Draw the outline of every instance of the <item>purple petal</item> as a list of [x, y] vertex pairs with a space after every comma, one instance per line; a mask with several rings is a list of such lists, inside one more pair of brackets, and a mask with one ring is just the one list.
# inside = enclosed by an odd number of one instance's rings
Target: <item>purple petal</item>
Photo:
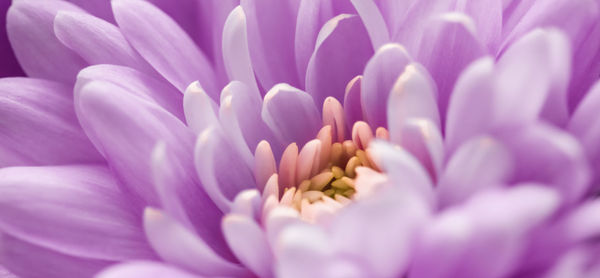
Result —
[[386, 23], [380, 11], [377, 6], [373, 0], [351, 0], [351, 1], [359, 15], [365, 26], [370, 37], [373, 49], [378, 49], [382, 46], [390, 41], [390, 34], [387, 27]]
[[404, 19], [407, 15], [408, 9], [418, 1], [414, 0], [406, 0], [402, 1], [392, 0], [378, 0], [376, 2], [389, 30], [390, 35], [396, 34], [397, 30], [401, 27]]
[[161, 78], [150, 75], [132, 68], [114, 65], [95, 65], [83, 69], [77, 76], [78, 79], [74, 90], [77, 91], [87, 83], [97, 80], [114, 84], [125, 89], [139, 97], [157, 104], [175, 116], [180, 119], [184, 119], [182, 108], [183, 97], [181, 93], [172, 85]]
[[110, 3], [104, 0], [66, 0], [69, 2], [73, 3], [93, 15], [109, 22], [114, 23], [114, 17], [111, 8]]
[[15, 237], [5, 234], [0, 234], [0, 261], [6, 268], [19, 277], [36, 277], [53, 278], [76, 277], [92, 277], [96, 273], [108, 266], [115, 263], [115, 261], [110, 261], [74, 256], [59, 252], [23, 241]]
[[120, 28], [127, 39], [133, 46], [153, 67], [182, 92], [190, 84], [198, 79], [202, 85], [215, 99], [218, 92], [215, 74], [211, 63], [195, 44], [193, 40], [178, 26], [176, 22], [158, 8], [147, 2], [138, 0], [114, 0], [112, 4], [114, 14]]
[[[220, 231], [220, 222], [222, 214], [203, 189], [196, 175], [194, 169], [186, 166], [185, 156], [178, 155], [162, 141], [154, 149], [152, 155], [152, 171], [154, 184], [158, 197], [163, 208], [168, 213], [189, 229], [196, 232], [203, 239], [219, 254], [227, 258], [232, 257], [231, 253], [228, 248]], [[188, 154], [187, 159], [192, 159]]]
[[259, 225], [251, 218], [242, 215], [230, 214], [223, 219], [223, 232], [229, 245], [234, 253], [241, 262], [260, 277], [273, 277], [273, 260], [270, 247], [267, 241], [266, 234]]
[[248, 272], [242, 267], [226, 260], [214, 252], [208, 244], [202, 239], [173, 219], [156, 209], [146, 208], [144, 215], [144, 225], [147, 237], [149, 242], [161, 257], [165, 261], [200, 274], [210, 276], [237, 276]]
[[377, 51], [367, 64], [364, 71], [363, 79], [361, 83], [361, 95], [362, 105], [367, 121], [374, 127], [386, 127], [386, 106], [390, 92], [397, 79], [411, 61], [410, 57], [403, 46], [396, 44], [386, 44]]
[[22, 0], [14, 2], [7, 14], [7, 31], [12, 47], [21, 66], [29, 77], [48, 79], [68, 83], [73, 83], [78, 71], [87, 65], [85, 61], [72, 51], [66, 47], [55, 37], [53, 27], [54, 17], [58, 11], [69, 11], [83, 13], [83, 11], [70, 3], [63, 1], [48, 0], [48, 1]]
[[245, 189], [255, 189], [256, 187], [253, 171], [244, 161], [240, 159], [240, 155], [232, 145], [229, 139], [218, 125], [206, 129], [199, 137], [196, 144], [195, 153], [195, 163], [198, 174], [206, 192], [219, 208], [225, 213], [229, 212], [232, 202], [237, 194]]
[[3, 168], [0, 172], [0, 231], [32, 244], [71, 256], [110, 261], [131, 259], [154, 258], [154, 253], [144, 238], [139, 216], [125, 195], [120, 190], [108, 169], [103, 166], [56, 166], [52, 167], [21, 167]]
[[475, 137], [460, 146], [449, 160], [439, 182], [437, 189], [440, 205], [443, 207], [462, 203], [477, 193], [487, 189], [496, 187], [507, 183], [512, 176], [514, 164], [512, 156], [508, 149], [500, 142], [490, 137]]
[[359, 75], [353, 78], [346, 86], [343, 104], [344, 111], [346, 124], [348, 130], [352, 130], [352, 128], [356, 122], [364, 120], [363, 111], [361, 100], [361, 90], [362, 76]]
[[16, 276], [11, 273], [2, 266], [0, 264], [0, 277], [3, 278], [17, 278]]
[[154, 71], [128, 43], [118, 28], [112, 24], [101, 19], [88, 14], [82, 13], [59, 11], [54, 20], [54, 31], [58, 39], [66, 46], [81, 56], [84, 60], [90, 64], [111, 64], [127, 66], [149, 73], [154, 73]]
[[493, 95], [491, 94], [492, 88], [494, 66], [492, 58], [482, 58], [469, 65], [461, 74], [457, 81], [449, 103], [445, 131], [445, 139], [447, 152], [451, 153], [460, 145], [471, 137], [478, 135], [488, 128], [491, 120], [494, 104]]
[[[19, 76], [24, 76], [24, 73], [16, 58], [8, 38], [7, 32], [6, 28], [0, 28], [0, 59], [3, 64], [0, 68], [0, 77]], [[11, 5], [11, 1], [4, 1], [0, 3], [0, 22], [7, 22], [6, 18], [8, 9]]]
[[508, 275], [514, 270], [515, 262], [523, 253], [527, 233], [537, 226], [550, 216], [559, 205], [559, 197], [554, 191], [543, 187], [530, 185], [522, 185], [510, 190], [492, 192], [485, 194], [477, 194], [475, 198], [458, 208], [447, 210], [438, 217], [422, 234], [415, 252], [410, 277], [421, 278], [463, 277], [470, 278], [504, 277]]
[[23, 165], [45, 165], [79, 163], [100, 162], [104, 160], [89, 141], [80, 126], [73, 109], [72, 90], [68, 87], [55, 82], [30, 78], [5, 78], [0, 80], [0, 134], [0, 167]]
[[503, 16], [502, 1], [494, 0], [473, 1], [462, 0], [457, 1], [455, 10], [466, 14], [473, 19], [474, 25], [475, 23], [477, 37], [487, 46], [491, 53], [495, 53], [499, 45], [501, 38], [501, 33], [503, 26]]
[[476, 27], [472, 19], [462, 14], [453, 13], [440, 15], [430, 20], [423, 31], [421, 44], [417, 53], [417, 60], [421, 62], [430, 72], [437, 85], [439, 95], [440, 114], [443, 120], [446, 114], [449, 99], [459, 74], [472, 62], [483, 55], [486, 51], [483, 45], [476, 36], [475, 31]]
[[105, 157], [121, 182], [130, 191], [140, 198], [143, 204], [157, 205], [156, 191], [152, 188], [151, 167], [151, 154], [156, 142], [163, 140], [169, 148], [180, 157], [184, 166], [193, 169], [191, 154], [193, 148], [194, 134], [179, 120], [171, 114], [156, 104], [134, 94], [122, 86], [104, 81], [94, 80], [76, 88], [75, 97], [76, 110], [81, 121], [84, 129], [99, 150]]
[[332, 96], [342, 102], [347, 83], [362, 72], [368, 59], [372, 55], [373, 50], [368, 40], [368, 35], [359, 17], [351, 15], [339, 15], [326, 23], [320, 31], [316, 42], [316, 46], [308, 64], [306, 75], [306, 91], [314, 98], [316, 105], [321, 105], [327, 97]]
[[217, 104], [206, 93], [199, 83], [200, 82], [194, 82], [189, 85], [184, 94], [183, 106], [184, 108], [185, 117], [187, 124], [195, 133], [200, 134], [204, 129], [219, 123], [216, 112], [218, 108]]
[[572, 112], [587, 92], [598, 79], [600, 75], [600, 20], [599, 20], [579, 47], [574, 46], [575, 54], [573, 60], [573, 71], [571, 77], [569, 92], [569, 108]]
[[254, 91], [259, 92], [250, 57], [247, 38], [246, 17], [244, 12], [240, 5], [229, 14], [225, 23], [223, 31], [223, 40], [222, 44], [225, 67], [229, 80], [235, 80], [240, 81], [251, 87]]
[[272, 88], [276, 83], [284, 82], [296, 87], [300, 87], [301, 83], [299, 79], [295, 64], [294, 45], [294, 37], [297, 14], [299, 6], [299, 1], [285, 0], [241, 0], [241, 5], [246, 14], [247, 20], [248, 43], [252, 62], [257, 78], [263, 88]]
[[[597, 169], [600, 162], [600, 122], [598, 119], [597, 115], [600, 108], [600, 82], [597, 82], [580, 104], [575, 111], [570, 121], [568, 128], [579, 140], [581, 143], [588, 159], [594, 169]], [[594, 177], [595, 181], [600, 177], [595, 173]]]
[[137, 261], [135, 262], [130, 262], [113, 266], [103, 271], [94, 277], [98, 278], [202, 278], [164, 263], [148, 261]]
[[262, 118], [278, 139], [285, 145], [294, 142], [301, 146], [316, 136], [321, 124], [320, 114], [312, 97], [308, 94], [287, 84], [278, 84], [271, 89], [265, 96], [262, 109]]

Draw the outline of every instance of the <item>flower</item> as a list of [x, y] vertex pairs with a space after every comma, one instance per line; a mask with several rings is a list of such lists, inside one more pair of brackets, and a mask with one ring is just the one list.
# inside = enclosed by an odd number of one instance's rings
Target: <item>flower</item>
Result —
[[7, 34], [17, 59], [28, 78], [0, 78], [0, 166], [0, 265], [20, 277], [388, 277], [593, 277], [600, 269], [597, 261], [598, 213], [598, 125], [600, 53], [600, 4], [597, 0], [477, 1], [424, 0], [406, 1], [167, 1], [119, 0], [107, 1], [15, 0], [7, 13]]

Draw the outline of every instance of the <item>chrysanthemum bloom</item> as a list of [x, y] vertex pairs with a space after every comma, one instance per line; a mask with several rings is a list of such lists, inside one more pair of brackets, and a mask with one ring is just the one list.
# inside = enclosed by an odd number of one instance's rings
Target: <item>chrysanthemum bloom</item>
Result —
[[416, 0], [412, 1], [207, 1], [127, 0], [99, 1], [15, 0], [7, 14], [7, 31], [13, 49], [27, 77], [0, 79], [0, 188], [0, 264], [19, 277], [385, 277], [596, 277], [599, 271], [600, 204], [597, 200], [600, 147], [600, 85], [592, 86], [600, 73], [600, 4], [597, 0], [477, 1]]

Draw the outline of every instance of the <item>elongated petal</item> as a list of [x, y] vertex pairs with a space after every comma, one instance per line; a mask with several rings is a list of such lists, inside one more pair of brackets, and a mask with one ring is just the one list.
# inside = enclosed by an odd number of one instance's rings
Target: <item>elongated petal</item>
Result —
[[160, 211], [152, 208], [146, 208], [144, 215], [144, 225], [147, 237], [150, 243], [160, 256], [166, 261], [179, 266], [203, 275], [212, 275], [233, 276], [242, 274], [246, 272], [242, 267], [226, 260], [214, 252], [208, 244], [182, 225]]
[[477, 37], [487, 46], [491, 53], [494, 53], [498, 49], [501, 37], [501, 33], [503, 26], [503, 16], [502, 1], [498, 0], [468, 1], [466, 0], [459, 0], [456, 4], [456, 10], [466, 14], [473, 19], [475, 24]]
[[240, 5], [230, 12], [226, 20], [223, 32], [223, 41], [222, 45], [223, 49], [223, 59], [225, 63], [225, 69], [230, 80], [235, 80], [240, 81], [251, 87], [254, 91], [258, 92], [258, 88], [252, 65], [250, 58], [250, 54], [248, 46], [246, 15]]
[[210, 97], [201, 86], [200, 82], [194, 82], [188, 86], [184, 94], [183, 105], [185, 115], [186, 123], [195, 133], [199, 134], [207, 128], [218, 123], [217, 111], [218, 107], [216, 103]]
[[54, 36], [53, 23], [56, 13], [62, 10], [83, 13], [81, 9], [67, 2], [51, 0], [47, 1], [21, 0], [14, 2], [7, 14], [7, 31], [12, 47], [19, 62], [24, 71], [31, 77], [48, 79], [68, 83], [73, 83], [78, 71], [87, 65], [84, 60], [65, 46]]
[[[2, 28], [0, 31], [0, 50], [1, 60], [3, 61], [3, 65], [0, 69], [0, 77], [17, 76], [23, 76], [25, 75], [11, 47], [10, 41], [9, 41], [6, 28]], [[7, 12], [11, 5], [11, 1], [3, 1], [0, 5], [0, 22], [6, 23]]]
[[251, 269], [254, 273], [260, 277], [273, 277], [273, 269], [271, 249], [267, 241], [266, 235], [260, 226], [250, 217], [241, 215], [231, 214], [223, 218], [223, 231], [228, 242], [232, 250], [244, 265]]
[[395, 44], [387, 44], [377, 50], [374, 56], [370, 59], [365, 68], [363, 78], [361, 82], [361, 99], [364, 112], [367, 120], [371, 126], [378, 127], [386, 127], [386, 104], [391, 90], [397, 79], [404, 70], [406, 66], [410, 63], [411, 59], [405, 49], [401, 45]]
[[164, 141], [170, 149], [180, 157], [183, 166], [193, 168], [191, 153], [193, 148], [194, 134], [183, 123], [171, 114], [156, 104], [135, 95], [125, 88], [105, 81], [92, 81], [76, 88], [76, 106], [78, 115], [82, 122], [84, 130], [107, 160], [119, 179], [129, 191], [134, 193], [146, 204], [157, 205], [157, 196], [152, 184], [152, 176], [150, 171], [152, 150], [158, 141]]
[[71, 256], [110, 261], [131, 259], [154, 258], [153, 252], [144, 240], [139, 217], [125, 194], [121, 192], [116, 182], [107, 168], [103, 166], [56, 166], [52, 167], [23, 167], [3, 168], [0, 172], [0, 231], [32, 244]]
[[449, 160], [439, 182], [437, 189], [439, 196], [441, 206], [446, 206], [460, 203], [479, 192], [491, 188], [507, 183], [512, 176], [514, 164], [512, 156], [509, 151], [503, 144], [492, 138], [488, 137], [476, 137], [461, 145]]
[[85, 10], [89, 13], [93, 15], [109, 22], [114, 23], [114, 16], [113, 16], [110, 3], [104, 0], [68, 0], [68, 2], [74, 3], [79, 7]]
[[172, 85], [164, 80], [132, 68], [115, 65], [95, 65], [86, 68], [79, 72], [74, 90], [77, 91], [82, 87], [89, 82], [97, 80], [104, 81], [114, 84], [127, 90], [131, 93], [150, 101], [154, 102], [171, 113], [179, 119], [183, 119], [182, 102], [183, 102], [181, 93]]
[[86, 137], [81, 128], [73, 110], [72, 92], [70, 88], [55, 82], [30, 78], [5, 78], [0, 80], [0, 135], [0, 167], [23, 165], [48, 165], [97, 162], [104, 161]]
[[237, 194], [245, 189], [255, 189], [256, 187], [253, 171], [246, 162], [240, 159], [240, 155], [218, 125], [206, 129], [198, 138], [195, 149], [195, 164], [198, 175], [206, 192], [219, 208], [226, 213], [230, 211], [231, 204]]
[[294, 36], [295, 26], [299, 4], [299, 1], [287, 0], [241, 0], [241, 5], [246, 15], [248, 32], [248, 42], [252, 64], [259, 82], [265, 88], [270, 88], [279, 82], [283, 82], [299, 88], [301, 84], [299, 80], [295, 64], [294, 45]]
[[153, 73], [152, 69], [128, 43], [118, 28], [112, 24], [99, 18], [83, 13], [59, 11], [54, 20], [54, 32], [59, 40], [66, 46], [82, 57], [88, 64], [111, 64], [127, 66], [141, 70], [146, 72]]
[[355, 77], [347, 84], [344, 97], [343, 105], [345, 116], [346, 125], [347, 129], [351, 130], [355, 123], [359, 121], [363, 121], [363, 110], [361, 100], [361, 88], [362, 76], [359, 75]]
[[347, 84], [352, 78], [361, 73], [368, 59], [374, 51], [368, 41], [368, 34], [359, 17], [348, 15], [339, 15], [326, 23], [320, 31], [316, 42], [316, 46], [308, 64], [306, 75], [306, 91], [313, 96], [315, 103], [320, 104], [329, 96], [334, 97], [342, 102], [345, 92], [345, 88]]
[[380, 11], [374, 1], [370, 0], [351, 0], [351, 1], [363, 22], [367, 30], [370, 37], [370, 40], [374, 49], [379, 49], [383, 45], [389, 42], [390, 34], [387, 27], [383, 17]]
[[94, 277], [98, 278], [202, 278], [167, 264], [151, 261], [137, 261], [135, 262], [130, 262], [113, 266], [103, 271]]
[[40, 277], [57, 278], [73, 276], [80, 277], [92, 277], [96, 273], [116, 262], [73, 256], [29, 243], [12, 236], [5, 234], [0, 234], [0, 263], [13, 273], [19, 277]]
[[476, 31], [477, 27], [471, 18], [463, 14], [455, 13], [448, 13], [430, 19], [422, 35], [423, 37], [417, 53], [417, 60], [423, 64], [430, 72], [437, 85], [439, 96], [440, 115], [444, 120], [446, 113], [449, 99], [458, 76], [473, 61], [482, 56], [487, 52], [483, 44], [476, 36]]
[[113, 11], [119, 27], [127, 39], [140, 54], [145, 59], [160, 73], [176, 87], [183, 92], [188, 85], [194, 81], [198, 80], [211, 96], [216, 99], [218, 91], [215, 74], [208, 59], [197, 47], [194, 42], [170, 17], [148, 2], [137, 0], [117, 0], [112, 2]]
[[294, 142], [301, 146], [316, 136], [321, 123], [319, 110], [316, 107], [312, 97], [308, 94], [287, 84], [278, 84], [271, 89], [265, 96], [262, 111], [262, 118], [272, 131], [277, 138], [286, 145], [290, 143]]

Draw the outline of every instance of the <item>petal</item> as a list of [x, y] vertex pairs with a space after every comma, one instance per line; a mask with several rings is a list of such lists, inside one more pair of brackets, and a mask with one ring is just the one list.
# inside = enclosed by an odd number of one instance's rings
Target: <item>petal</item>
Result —
[[597, 21], [595, 25], [588, 35], [586, 39], [581, 43], [579, 47], [574, 46], [573, 68], [569, 90], [569, 107], [570, 111], [573, 111], [577, 105], [596, 81], [600, 75], [600, 21]]
[[94, 277], [98, 278], [200, 278], [200, 277], [189, 273], [164, 263], [149, 261], [137, 261], [135, 262], [130, 262], [113, 266], [103, 271]]
[[79, 72], [77, 82], [74, 90], [77, 91], [83, 86], [89, 82], [96, 80], [105, 81], [114, 84], [127, 90], [131, 93], [150, 101], [154, 102], [170, 112], [179, 119], [183, 119], [182, 102], [183, 102], [181, 93], [169, 83], [164, 80], [132, 68], [115, 65], [95, 65], [86, 68]]
[[590, 169], [580, 144], [574, 137], [560, 129], [544, 124], [534, 124], [500, 133], [496, 136], [510, 149], [515, 159], [514, 181], [533, 181], [543, 183], [559, 191], [565, 203], [569, 204], [579, 200], [588, 192], [590, 184]]
[[209, 61], [206, 57], [197, 47], [190, 37], [167, 15], [155, 6], [144, 1], [136, 0], [117, 0], [112, 2], [113, 11], [117, 22], [121, 30], [127, 39], [141, 55], [147, 61], [161, 74], [182, 92], [192, 82], [198, 80], [211, 96], [215, 99], [218, 92], [215, 74]]
[[216, 112], [218, 108], [217, 104], [210, 97], [201, 86], [200, 82], [194, 82], [188, 86], [184, 94], [183, 105], [186, 120], [187, 124], [195, 133], [199, 134], [207, 128], [218, 123], [218, 118]]
[[347, 129], [352, 129], [355, 123], [364, 119], [362, 106], [361, 99], [361, 88], [362, 76], [359, 75], [353, 78], [346, 86], [343, 105], [344, 109], [346, 125]]
[[251, 61], [248, 46], [246, 16], [241, 6], [237, 6], [228, 16], [223, 31], [223, 40], [222, 44], [223, 50], [223, 59], [229, 80], [235, 80], [240, 81], [251, 87], [254, 91], [258, 92], [259, 91]]
[[450, 154], [460, 145], [471, 137], [480, 134], [489, 128], [490, 123], [494, 106], [494, 100], [492, 92], [492, 87], [494, 66], [492, 58], [481, 58], [470, 65], [463, 71], [457, 81], [449, 103], [445, 131], [445, 140], [447, 152]]
[[56, 36], [62, 43], [80, 56], [89, 64], [111, 64], [127, 66], [149, 73], [154, 73], [152, 69], [128, 43], [118, 28], [110, 23], [88, 14], [73, 12], [59, 11], [54, 19], [54, 32]]
[[111, 8], [110, 3], [104, 0], [69, 0], [67, 1], [73, 3], [85, 10], [91, 14], [104, 20], [114, 23], [114, 17]]
[[21, 0], [14, 2], [8, 12], [6, 28], [12, 47], [19, 62], [24, 71], [31, 77], [48, 79], [66, 83], [73, 83], [78, 71], [87, 65], [85, 61], [72, 51], [66, 47], [54, 36], [53, 23], [56, 13], [61, 10], [84, 13], [81, 9], [65, 1], [47, 1]]
[[252, 219], [246, 216], [234, 214], [230, 214], [223, 219], [223, 232], [229, 245], [236, 256], [247, 267], [260, 277], [273, 277], [272, 261], [273, 261], [271, 250], [264, 232], [258, 224]]
[[[19, 76], [23, 76], [25, 75], [11, 47], [11, 45], [7, 35], [6, 25], [5, 24], [5, 28], [0, 29], [0, 58], [3, 62], [3, 66], [0, 69], [0, 77]], [[3, 1], [0, 5], [0, 22], [4, 22], [6, 24], [7, 20], [6, 21], [7, 12], [11, 5], [11, 1]]]
[[248, 166], [245, 161], [240, 159], [240, 155], [231, 143], [219, 126], [214, 126], [206, 129], [198, 138], [194, 152], [196, 169], [202, 183], [206, 192], [219, 208], [226, 213], [230, 211], [231, 203], [237, 194], [245, 189], [257, 189], [253, 173], [253, 169]]
[[361, 73], [368, 59], [374, 51], [368, 41], [368, 35], [359, 17], [351, 15], [340, 15], [326, 22], [319, 34], [316, 43], [315, 50], [312, 55], [308, 64], [306, 75], [306, 91], [313, 96], [315, 103], [320, 104], [331, 95], [342, 102], [346, 85], [352, 78]]
[[144, 214], [144, 225], [147, 237], [149, 242], [160, 256], [165, 261], [200, 274], [214, 276], [220, 275], [227, 276], [234, 276], [242, 274], [247, 272], [241, 266], [227, 261], [213, 251], [205, 241], [167, 215], [164, 214], [159, 210], [147, 208]]
[[430, 121], [440, 128], [440, 122], [438, 109], [436, 101], [436, 87], [427, 71], [418, 64], [409, 64], [398, 78], [392, 88], [389, 97], [387, 104], [387, 124], [392, 140], [399, 135], [398, 129], [410, 118], [422, 118]]
[[80, 126], [73, 109], [72, 92], [70, 88], [56, 82], [30, 78], [5, 78], [0, 80], [0, 134], [0, 167], [23, 165], [48, 165], [99, 162], [104, 160], [89, 141]]
[[463, 203], [467, 199], [481, 191], [507, 183], [512, 176], [514, 164], [512, 155], [506, 147], [500, 142], [490, 137], [485, 136], [473, 138], [461, 145], [449, 160], [438, 184], [437, 190], [441, 206], [444, 207], [451, 205]]
[[[395, 277], [404, 273], [410, 261], [410, 255], [412, 248], [412, 243], [416, 237], [420, 228], [428, 219], [428, 208], [417, 198], [408, 194], [400, 194], [392, 188], [388, 188], [377, 193], [370, 198], [361, 200], [339, 212], [331, 226], [333, 243], [339, 251], [348, 256], [353, 256], [369, 266], [372, 272], [370, 277]], [[390, 219], [402, 219], [402, 221], [390, 221]]]
[[465, 15], [457, 13], [449, 13], [440, 15], [429, 20], [422, 35], [423, 37], [417, 55], [417, 59], [428, 69], [436, 83], [439, 93], [440, 115], [445, 118], [449, 98], [458, 76], [469, 64], [486, 53], [485, 47], [476, 36], [476, 26], [472, 19]]
[[401, 45], [395, 44], [386, 44], [379, 49], [366, 65], [361, 86], [361, 97], [362, 105], [367, 121], [374, 127], [386, 127], [386, 106], [390, 92], [397, 79], [411, 61], [409, 55]]
[[109, 261], [114, 261], [130, 259], [154, 258], [154, 253], [145, 241], [139, 218], [126, 194], [121, 192], [116, 182], [107, 168], [103, 166], [56, 166], [52, 167], [21, 167], [3, 168], [0, 172], [0, 228], [1, 232], [31, 244], [70, 256]]
[[558, 206], [559, 197], [553, 190], [531, 185], [522, 185], [510, 190], [478, 194], [467, 203], [458, 208], [447, 210], [424, 230], [418, 242], [411, 271], [409, 275], [416, 278], [425, 277], [429, 278], [446, 277], [504, 277], [514, 271], [515, 263], [523, 254], [526, 237], [528, 232], [548, 218]]
[[164, 141], [169, 148], [180, 157], [183, 166], [188, 170], [193, 169], [191, 151], [193, 147], [194, 135], [181, 121], [159, 106], [153, 103], [135, 95], [125, 88], [113, 83], [94, 80], [76, 88], [75, 97], [76, 110], [86, 132], [98, 149], [105, 157], [118, 178], [126, 188], [140, 198], [143, 204], [157, 205], [157, 194], [152, 186], [152, 178], [150, 172], [152, 151], [157, 141]]
[[279, 262], [276, 266], [277, 277], [288, 278], [315, 277], [326, 277], [327, 267], [330, 266], [333, 260], [333, 248], [331, 240], [328, 236], [319, 226], [303, 223], [291, 223], [285, 227], [278, 238], [278, 244], [275, 252]]
[[566, 36], [560, 31], [551, 29], [547, 30], [538, 29], [529, 33], [511, 46], [502, 56], [498, 62], [494, 85], [497, 96], [495, 102], [495, 124], [521, 123], [533, 120], [540, 116], [558, 125], [564, 125], [568, 117], [566, 90], [570, 74], [571, 62], [571, 52], [569, 42]]
[[390, 34], [388, 30], [387, 26], [381, 13], [374, 1], [370, 0], [351, 0], [351, 1], [359, 15], [364, 24], [369, 34], [373, 49], [378, 49], [382, 46], [390, 41]]
[[176, 152], [167, 146], [164, 142], [160, 142], [154, 149], [152, 155], [152, 176], [155, 188], [161, 205], [166, 212], [181, 223], [187, 228], [195, 232], [202, 238], [219, 254], [226, 257], [231, 257], [231, 253], [225, 244], [224, 239], [220, 231], [220, 220], [222, 217], [222, 213], [203, 189], [193, 168], [190, 168], [185, 165], [185, 156], [177, 156]]
[[[116, 262], [73, 256], [62, 253], [23, 241], [12, 236], [4, 234], [0, 234], [0, 263], [2, 264], [13, 273], [19, 277], [38, 277], [57, 278], [74, 276], [79, 277], [92, 277], [95, 273]], [[12, 278], [17, 276], [8, 276]]]
[[301, 85], [295, 65], [294, 44], [294, 34], [297, 15], [299, 5], [299, 1], [285, 0], [241, 0], [241, 5], [246, 15], [247, 22], [248, 42], [252, 64], [258, 80], [263, 88], [271, 88], [276, 84], [281, 82], [288, 83], [293, 86], [298, 87]]
[[271, 89], [265, 96], [262, 111], [262, 118], [267, 125], [273, 132], [276, 137], [285, 145], [294, 142], [301, 146], [315, 137], [321, 125], [320, 114], [316, 107], [312, 97], [308, 94], [287, 84], [278, 84]]
[[456, 10], [466, 14], [472, 18], [477, 30], [477, 36], [487, 47], [493, 54], [499, 46], [503, 24], [503, 16], [502, 1], [496, 0], [473, 1], [461, 0], [456, 3]]

